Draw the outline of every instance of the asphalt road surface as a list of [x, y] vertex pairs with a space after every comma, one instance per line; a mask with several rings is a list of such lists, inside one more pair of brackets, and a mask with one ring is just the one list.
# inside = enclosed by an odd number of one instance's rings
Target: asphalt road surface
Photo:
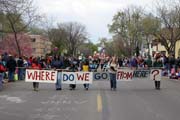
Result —
[[63, 85], [63, 91], [56, 91], [54, 84], [40, 84], [40, 90], [36, 92], [32, 90], [32, 83], [25, 83], [24, 81], [20, 81], [13, 83], [9, 83], [4, 86], [4, 90], [0, 92], [0, 120], [180, 120], [180, 81], [174, 80], [169, 80], [165, 79], [167, 80], [162, 80], [162, 86], [161, 90], [155, 90], [153, 81], [149, 80], [138, 80], [126, 82], [118, 82], [118, 87], [116, 91], [111, 91], [109, 87], [109, 81], [95, 81], [88, 91], [84, 90], [82, 85], [78, 85], [75, 91], [70, 91], [67, 85]]

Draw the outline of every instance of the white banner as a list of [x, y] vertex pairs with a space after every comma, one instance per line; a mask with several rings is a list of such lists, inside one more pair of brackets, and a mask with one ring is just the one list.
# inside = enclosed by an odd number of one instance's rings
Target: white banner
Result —
[[150, 73], [150, 79], [153, 80], [160, 81], [161, 79], [161, 74], [162, 70], [158, 69], [152, 69]]
[[75, 73], [76, 72], [62, 72], [61, 80], [62, 84], [76, 84]]
[[93, 72], [93, 80], [109, 80], [109, 73], [107, 72]]
[[84, 83], [92, 84], [93, 74], [92, 72], [63, 72], [62, 75], [62, 83], [65, 84], [86, 84]]
[[134, 70], [124, 69], [118, 69], [117, 73], [116, 74], [116, 80], [119, 81], [131, 81], [133, 77]]
[[92, 84], [93, 78], [93, 73], [91, 72], [76, 72], [76, 84], [86, 84], [84, 83], [88, 84]]
[[[57, 71], [51, 70], [37, 70], [27, 69], [26, 72], [25, 81], [28, 82], [33, 82], [52, 83], [56, 83], [57, 81], [57, 79], [63, 83], [61, 84], [86, 84], [84, 83], [92, 84], [93, 79], [96, 80], [108, 80], [109, 78], [110, 77], [108, 72], [70, 72], [59, 72], [59, 74], [57, 77]], [[159, 69], [152, 69], [151, 71], [145, 70], [140, 70], [122, 69], [118, 69], [118, 70], [116, 73], [116, 80], [119, 81], [128, 81], [135, 80], [135, 78], [142, 79], [144, 78], [148, 80], [150, 75], [150, 79], [153, 80], [160, 81], [161, 79], [161, 70]]]
[[25, 80], [27, 82], [34, 82], [49, 83], [56, 83], [57, 79], [57, 71], [49, 70], [38, 70], [26, 69], [26, 73]]

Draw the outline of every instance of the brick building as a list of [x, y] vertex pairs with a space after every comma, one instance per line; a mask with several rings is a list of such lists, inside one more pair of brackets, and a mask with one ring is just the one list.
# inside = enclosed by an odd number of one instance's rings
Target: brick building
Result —
[[32, 52], [32, 56], [45, 56], [46, 54], [51, 52], [51, 48], [52, 44], [48, 39], [48, 38], [45, 37], [40, 35], [29, 35], [31, 39]]
[[[48, 39], [48, 38], [41, 35], [33, 35], [25, 33], [20, 33], [17, 35], [19, 43], [21, 50], [22, 55], [29, 56], [44, 56], [49, 53], [51, 52], [51, 48], [52, 44]], [[0, 42], [0, 54], [4, 53], [5, 52], [10, 53], [8, 54], [18, 55], [17, 49], [17, 45], [15, 44], [14, 35], [9, 33], [10, 34], [6, 34]]]

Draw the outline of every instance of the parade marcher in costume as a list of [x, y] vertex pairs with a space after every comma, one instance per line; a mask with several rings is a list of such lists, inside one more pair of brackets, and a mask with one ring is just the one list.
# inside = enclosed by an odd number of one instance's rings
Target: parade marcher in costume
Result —
[[[153, 67], [158, 68], [164, 67], [163, 66], [163, 64], [160, 58], [161, 57], [156, 57], [154, 63], [153, 62]], [[155, 89], [158, 89], [159, 91], [160, 87], [160, 81], [158, 80], [156, 80], [154, 81], [155, 85]]]

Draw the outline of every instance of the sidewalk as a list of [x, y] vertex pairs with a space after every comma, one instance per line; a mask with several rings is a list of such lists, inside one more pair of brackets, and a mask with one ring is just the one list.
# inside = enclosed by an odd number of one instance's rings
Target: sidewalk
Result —
[[170, 80], [168, 76], [162, 76], [162, 80]]
[[162, 80], [175, 80], [180, 81], [180, 79], [174, 79], [170, 78], [167, 76], [162, 76]]

